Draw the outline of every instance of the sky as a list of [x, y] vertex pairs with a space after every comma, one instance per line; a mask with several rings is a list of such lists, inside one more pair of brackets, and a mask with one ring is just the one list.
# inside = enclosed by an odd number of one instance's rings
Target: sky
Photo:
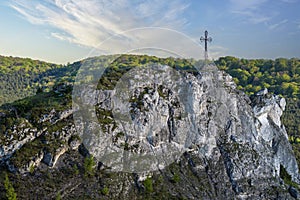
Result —
[[73, 62], [91, 56], [106, 54], [137, 52], [146, 52], [147, 47], [150, 52], [165, 52], [166, 56], [170, 54], [198, 58], [203, 57], [203, 44], [199, 40], [206, 29], [213, 40], [209, 45], [209, 57], [215, 59], [221, 56], [234, 56], [242, 58], [263, 58], [267, 59], [300, 57], [300, 0], [175, 0], [169, 1], [159, 0], [31, 0], [9, 0], [0, 2], [0, 55], [24, 57], [28, 57], [55, 63], [62, 63]]

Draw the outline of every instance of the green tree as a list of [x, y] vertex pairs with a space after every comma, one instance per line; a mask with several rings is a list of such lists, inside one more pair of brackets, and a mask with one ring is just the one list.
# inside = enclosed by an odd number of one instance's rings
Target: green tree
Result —
[[288, 60], [283, 58], [279, 58], [275, 60], [275, 70], [278, 71], [284, 71], [288, 69], [287, 61]]
[[58, 192], [56, 196], [56, 200], [61, 200], [62, 198], [60, 192]]
[[282, 75], [280, 78], [281, 81], [284, 82], [288, 82], [292, 79], [291, 78], [288, 74], [285, 73], [283, 74]]
[[79, 174], [79, 170], [76, 164], [73, 166], [73, 168], [74, 174], [77, 175]]
[[148, 176], [144, 181], [144, 186], [147, 193], [152, 193], [153, 191], [153, 183], [152, 178]]
[[106, 185], [103, 189], [102, 187], [101, 194], [104, 195], [108, 195], [109, 191], [109, 189]]
[[180, 181], [180, 177], [178, 173], [174, 173], [173, 178], [172, 176], [172, 180], [174, 183], [178, 183]]
[[29, 170], [30, 174], [33, 174], [35, 169], [35, 167], [32, 163], [32, 166], [31, 164]]
[[17, 199], [17, 195], [12, 184], [9, 179], [8, 174], [5, 174], [4, 186], [6, 191], [6, 196], [8, 200], [15, 200]]
[[95, 172], [95, 169], [96, 163], [93, 156], [87, 156], [84, 161], [84, 174], [86, 177], [89, 176], [94, 176]]

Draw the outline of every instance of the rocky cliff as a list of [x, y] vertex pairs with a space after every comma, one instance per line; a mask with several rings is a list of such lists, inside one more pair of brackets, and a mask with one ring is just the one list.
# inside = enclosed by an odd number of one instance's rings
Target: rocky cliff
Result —
[[[27, 116], [16, 125], [7, 131], [1, 140], [0, 153], [2, 163], [15, 173], [20, 172], [24, 174], [31, 171], [31, 166], [35, 166], [37, 171], [45, 172], [45, 163], [55, 171], [75, 163], [81, 168], [79, 151], [86, 156], [82, 149], [86, 148], [99, 162], [96, 178], [92, 178], [89, 184], [84, 178], [75, 181], [77, 187], [67, 184], [67, 179], [62, 179], [61, 191], [66, 199], [71, 199], [77, 196], [84, 197], [85, 193], [90, 192], [90, 198], [117, 199], [140, 199], [146, 196], [151, 198], [188, 199], [290, 199], [297, 198], [298, 194], [296, 186], [300, 182], [297, 163], [290, 145], [286, 131], [280, 120], [281, 115], [285, 108], [285, 99], [271, 95], [266, 91], [261, 92], [252, 99], [236, 89], [236, 86], [229, 75], [221, 71], [213, 70], [206, 70], [195, 73], [175, 70], [165, 65], [152, 65], [149, 71], [149, 66], [132, 69], [123, 76], [112, 90], [94, 90], [84, 86], [80, 92], [80, 105], [74, 100], [73, 111], [68, 106], [64, 109], [43, 111], [35, 121]], [[18, 155], [29, 141], [36, 151], [26, 155]], [[55, 91], [61, 99], [70, 94], [66, 91]], [[3, 112], [0, 116], [15, 115], [14, 110], [10, 109]], [[85, 105], [94, 107], [92, 111], [86, 109]], [[45, 198], [52, 198], [53, 194], [46, 194]], [[48, 128], [59, 124], [55, 130]], [[104, 192], [102, 188], [109, 188], [109, 192]], [[80, 139], [83, 144], [78, 148]], [[79, 185], [86, 185], [81, 189]]]

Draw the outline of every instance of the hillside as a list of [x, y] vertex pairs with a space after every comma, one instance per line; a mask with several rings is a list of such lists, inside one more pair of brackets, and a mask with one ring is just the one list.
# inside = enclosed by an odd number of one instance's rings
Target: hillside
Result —
[[[113, 102], [110, 91], [117, 86], [120, 79], [125, 73], [129, 78], [123, 80], [133, 80], [137, 78], [127, 73], [142, 65], [149, 64], [156, 66], [168, 65], [182, 76], [174, 81], [179, 84], [191, 85], [190, 95], [182, 95], [175, 89], [169, 92], [170, 85], [159, 84], [155, 87], [146, 81], [151, 75], [138, 70], [137, 73], [144, 82], [138, 89], [135, 85], [130, 86], [136, 89], [130, 100], [131, 118], [136, 124], [142, 124], [147, 131], [147, 120], [164, 121], [157, 116], [166, 115], [168, 120], [161, 124], [166, 130], [158, 131], [159, 137], [151, 140], [151, 145], [156, 146], [167, 137], [181, 145], [175, 136], [181, 131], [189, 130], [201, 139], [197, 140], [190, 138], [191, 147], [173, 163], [162, 170], [141, 174], [111, 172], [102, 162], [97, 166], [94, 158], [89, 155], [89, 144], [82, 141], [75, 132], [74, 115], [72, 108], [72, 85], [59, 81], [49, 90], [39, 91], [36, 95], [3, 105], [0, 111], [0, 131], [2, 166], [1, 178], [3, 181], [7, 173], [19, 199], [26, 199], [33, 194], [37, 198], [51, 199], [61, 197], [68, 199], [80, 198], [85, 199], [145, 199], [199, 199], [242, 198], [247, 197], [266, 199], [272, 198], [289, 199], [297, 193], [297, 166], [284, 130], [278, 121], [285, 106], [280, 96], [274, 96], [270, 93], [258, 96], [254, 95], [253, 87], [246, 87], [257, 73], [250, 73], [244, 86], [240, 81], [240, 73], [235, 74], [233, 66], [226, 60], [231, 58], [221, 58], [217, 63], [219, 67], [235, 75], [232, 81], [227, 75], [221, 72], [206, 72], [201, 75], [194, 67], [202, 64], [195, 61], [169, 58], [165, 59], [147, 56], [131, 56], [125, 55], [112, 62], [98, 83], [97, 88], [100, 99], [96, 105], [97, 122], [101, 123], [101, 130], [112, 137], [113, 145], [128, 152], [147, 151], [147, 147], [142, 147], [142, 141], [126, 140], [123, 132], [133, 129], [128, 125], [119, 125], [109, 105]], [[287, 108], [289, 112], [284, 111], [284, 122], [296, 126], [299, 106], [297, 92], [291, 89], [289, 93], [283, 94], [288, 100]], [[111, 57], [96, 57], [84, 61], [95, 67], [100, 63], [110, 61]], [[237, 88], [245, 90], [251, 96], [252, 104], [248, 97], [237, 90], [233, 81], [240, 83]], [[295, 149], [299, 146], [295, 136], [289, 135]], [[4, 197], [7, 190], [0, 186], [0, 197]], [[296, 72], [289, 81], [297, 83]], [[270, 86], [269, 91], [277, 93], [276, 87]], [[161, 71], [157, 76], [162, 76], [169, 71]], [[265, 124], [263, 112], [269, 116]], [[259, 121], [263, 124], [259, 126], [254, 121]], [[91, 67], [89, 75], [96, 69]], [[240, 59], [234, 60], [240, 65]], [[166, 113], [165, 106], [170, 109]], [[67, 80], [74, 80], [74, 73], [73, 77]], [[185, 96], [192, 98], [185, 100]], [[266, 133], [266, 129], [273, 131]], [[189, 118], [192, 113], [197, 113]], [[205, 141], [210, 141], [209, 146]], [[190, 106], [184, 106], [187, 102]]]
[[75, 75], [80, 65], [80, 61], [75, 63], [67, 65], [59, 65], [31, 59], [27, 58], [10, 57], [0, 56], [0, 105], [11, 102], [29, 96], [33, 95], [39, 90], [50, 91], [53, 86], [57, 83], [62, 82], [72, 82]]
[[239, 85], [239, 89], [245, 90], [247, 94], [252, 95], [257, 92], [266, 87], [271, 93], [280, 94], [286, 97], [299, 97], [300, 93], [299, 82], [300, 84], [300, 60], [295, 58], [289, 59], [279, 58], [275, 60], [255, 59], [248, 60], [246, 59], [240, 59], [233, 57], [228, 56], [218, 59], [215, 63], [220, 69], [225, 71], [234, 77], [234, 81]]

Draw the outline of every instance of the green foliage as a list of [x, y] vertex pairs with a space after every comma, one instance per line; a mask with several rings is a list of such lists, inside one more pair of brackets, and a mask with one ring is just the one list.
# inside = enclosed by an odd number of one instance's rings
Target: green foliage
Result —
[[84, 161], [84, 176], [86, 177], [90, 176], [94, 176], [95, 172], [95, 168], [96, 164], [95, 160], [93, 156], [87, 156]]
[[292, 181], [291, 176], [292, 175], [289, 175], [285, 168], [281, 165], [280, 166], [280, 178], [284, 180], [282, 181], [286, 182], [284, 183], [294, 187], [298, 189], [300, 189], [298, 184]]
[[74, 164], [73, 169], [75, 175], [78, 175], [79, 174], [79, 170], [76, 164]]
[[[58, 107], [60, 102], [52, 99], [48, 99], [44, 92], [50, 92], [52, 88], [55, 88], [62, 83], [68, 84], [74, 82], [77, 71], [83, 63], [90, 66], [89, 70], [86, 74], [86, 79], [92, 79], [95, 70], [99, 70], [99, 66], [101, 66], [105, 63], [110, 63], [109, 67], [106, 68], [101, 78], [98, 82], [98, 89], [113, 89], [116, 84], [123, 74], [124, 74], [134, 67], [138, 67], [144, 65], [144, 64], [155, 63], [165, 64], [177, 70], [182, 70], [193, 73], [198, 71], [193, 67], [192, 60], [171, 58], [158, 58], [154, 56], [122, 55], [120, 56], [103, 56], [92, 58], [66, 65], [57, 65], [29, 59], [6, 57], [0, 56], [0, 105], [30, 96], [36, 93], [42, 95], [38, 95], [45, 103], [45, 100], [52, 105], [50, 106]], [[36, 105], [35, 109], [44, 107], [40, 105], [35, 104], [37, 99], [29, 99], [34, 101], [27, 104], [26, 99], [22, 101], [22, 106], [18, 109], [31, 110], [30, 105]], [[32, 111], [35, 113], [39, 111]]]
[[72, 65], [59, 65], [26, 58], [8, 57], [0, 56], [0, 105], [7, 103], [12, 102], [19, 99], [39, 93], [43, 91], [49, 91], [56, 83], [63, 82], [73, 83], [76, 72], [79, 68], [81, 64], [80, 62], [73, 63]]
[[61, 200], [62, 198], [60, 192], [58, 192], [55, 199], [57, 200]]
[[112, 125], [113, 129], [112, 127], [113, 131], [117, 126], [117, 125], [114, 119], [113, 114], [111, 110], [107, 110], [100, 108], [97, 105], [96, 109], [96, 113], [98, 121], [100, 124], [101, 125], [101, 129], [105, 132], [107, 132], [109, 128], [110, 125]]
[[218, 68], [224, 70], [232, 76], [233, 76], [234, 80], [246, 93], [251, 95], [255, 93], [264, 88], [268, 88], [270, 92], [277, 94], [281, 94], [287, 97], [297, 97], [299, 94], [300, 72], [300, 60], [295, 58], [289, 59], [280, 58], [275, 60], [271, 60], [257, 59], [250, 60], [240, 59], [232, 57], [226, 56], [228, 57], [223, 57], [216, 61]]
[[286, 110], [284, 112], [282, 116], [282, 120], [283, 124], [284, 124], [289, 136], [290, 136], [290, 141], [294, 144], [296, 145], [294, 151], [299, 151], [297, 146], [299, 146], [298, 138], [300, 138], [300, 114], [299, 110], [300, 106], [300, 99], [296, 98], [289, 98], [285, 99], [287, 100]]
[[152, 193], [153, 191], [153, 181], [151, 177], [149, 175], [144, 181], [144, 186], [147, 193]]
[[[63, 111], [67, 109], [72, 107], [71, 94], [70, 92], [66, 92], [58, 93], [52, 91], [50, 92], [43, 92], [31, 97], [27, 97], [23, 99], [16, 101], [13, 103], [4, 105], [3, 107], [7, 109], [13, 109], [16, 116], [26, 118], [34, 124], [36, 124], [39, 120], [43, 114], [49, 113], [53, 108], [56, 112]], [[52, 127], [52, 129], [54, 128], [56, 127]], [[8, 123], [10, 122], [5, 122]]]
[[30, 165], [29, 171], [31, 175], [32, 173], [33, 175], [35, 168], [35, 166], [34, 165]]
[[[42, 135], [41, 136], [37, 138], [32, 141], [28, 142], [22, 146], [22, 148], [17, 150], [12, 156], [11, 161], [16, 167], [21, 167], [28, 163], [30, 160], [34, 160], [34, 158], [40, 155], [42, 150], [46, 151], [50, 153], [54, 154], [56, 150], [60, 147], [63, 142], [57, 139], [51, 138], [47, 138], [46, 136]], [[34, 166], [30, 166], [29, 171], [32, 174], [34, 171]], [[46, 141], [45, 140], [49, 142], [46, 144], [42, 141]]]
[[[11, 161], [16, 167], [20, 167], [25, 165], [29, 161], [31, 160], [40, 153], [42, 144], [40, 140], [38, 139], [36, 139], [32, 141], [27, 143], [20, 149], [16, 151], [13, 155], [11, 159]], [[34, 171], [34, 166], [33, 169]]]
[[6, 196], [8, 200], [15, 200], [17, 199], [17, 195], [13, 186], [10, 180], [9, 179], [8, 174], [5, 174], [4, 185], [6, 192]]
[[106, 186], [101, 189], [101, 194], [104, 195], [108, 195], [109, 191], [109, 188]]
[[[191, 73], [198, 73], [198, 72], [193, 65], [193, 60], [173, 58], [159, 58], [154, 56], [140, 55], [121, 55], [114, 60], [105, 70], [101, 78], [98, 83], [97, 89], [108, 90], [112, 90], [119, 80], [125, 73], [134, 68], [144, 66], [147, 64], [156, 63], [163, 65], [167, 65], [177, 70], [180, 70]], [[96, 65], [97, 61], [93, 61], [91, 65]]]
[[172, 178], [172, 180], [174, 183], [178, 183], [180, 181], [180, 177], [179, 174], [175, 173], [174, 174]]

